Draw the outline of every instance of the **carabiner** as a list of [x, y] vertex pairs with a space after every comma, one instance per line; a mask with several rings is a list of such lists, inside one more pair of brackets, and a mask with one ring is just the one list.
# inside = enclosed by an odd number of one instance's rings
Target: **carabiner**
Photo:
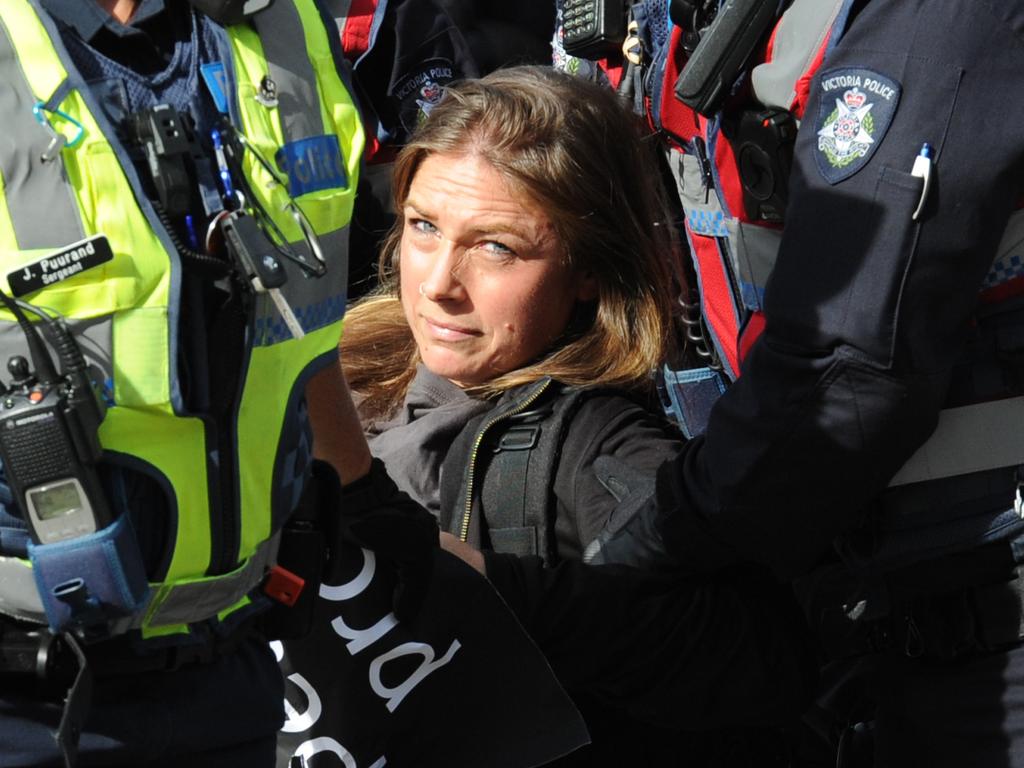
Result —
[[[74, 147], [79, 143], [84, 135], [85, 130], [83, 125], [65, 112], [59, 109], [48, 108], [42, 100], [35, 102], [32, 111], [37, 122], [49, 131], [52, 137], [51, 143], [42, 154], [41, 158], [45, 163], [56, 158], [63, 147]], [[59, 131], [53, 126], [47, 113], [58, 117], [74, 126], [76, 130], [73, 137], [69, 139], [64, 133]]]

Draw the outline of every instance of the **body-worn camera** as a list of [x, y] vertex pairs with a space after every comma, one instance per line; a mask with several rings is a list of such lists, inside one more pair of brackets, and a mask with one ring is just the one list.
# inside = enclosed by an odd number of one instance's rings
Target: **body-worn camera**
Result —
[[791, 113], [781, 109], [750, 109], [740, 113], [734, 144], [744, 196], [744, 205], [749, 220], [779, 223], [783, 222], [788, 196], [789, 176], [798, 126]]

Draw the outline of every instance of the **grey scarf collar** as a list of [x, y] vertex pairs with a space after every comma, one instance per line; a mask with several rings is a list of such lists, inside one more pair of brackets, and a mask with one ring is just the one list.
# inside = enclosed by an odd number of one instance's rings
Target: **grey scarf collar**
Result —
[[450, 381], [432, 373], [420, 364], [401, 407], [393, 417], [386, 421], [364, 425], [372, 454], [382, 460], [399, 487], [437, 516], [440, 512], [439, 492], [441, 467], [453, 441], [474, 416], [493, 407], [493, 403], [472, 398]]

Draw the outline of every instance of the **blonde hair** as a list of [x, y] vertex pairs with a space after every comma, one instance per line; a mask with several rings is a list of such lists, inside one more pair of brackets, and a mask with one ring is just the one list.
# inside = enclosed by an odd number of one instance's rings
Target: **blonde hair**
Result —
[[547, 375], [570, 385], [599, 385], [649, 392], [653, 372], [665, 355], [671, 324], [672, 289], [670, 267], [677, 245], [664, 201], [654, 150], [640, 132], [637, 121], [612, 90], [545, 67], [527, 66], [498, 70], [484, 77], [452, 86], [396, 158], [392, 193], [399, 216], [384, 243], [380, 259], [378, 289], [348, 310], [341, 348], [344, 368], [352, 388], [363, 396], [363, 414], [387, 415], [401, 404], [420, 358], [400, 302], [398, 273], [400, 241], [404, 223], [401, 213], [413, 179], [422, 161], [434, 154], [476, 155], [489, 163], [519, 191], [542, 207], [566, 248], [568, 266], [592, 273], [598, 285], [598, 298], [592, 307], [580, 307], [561, 340], [544, 357], [468, 390], [480, 396], [490, 396]]

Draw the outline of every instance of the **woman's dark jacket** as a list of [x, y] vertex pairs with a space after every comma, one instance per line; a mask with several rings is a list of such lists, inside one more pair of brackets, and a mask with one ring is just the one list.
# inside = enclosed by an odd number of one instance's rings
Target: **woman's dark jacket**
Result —
[[[702, 765], [735, 765], [719, 753], [726, 748], [703, 737], [692, 747], [679, 731], [734, 730], [749, 738], [752, 726], [773, 726], [793, 716], [803, 702], [803, 675], [789, 602], [777, 598], [783, 590], [761, 573], [740, 572], [698, 585], [673, 573], [651, 573], [623, 566], [592, 566], [582, 563], [584, 548], [608, 526], [618, 527], [653, 496], [655, 470], [679, 452], [683, 439], [662, 419], [623, 394], [599, 389], [580, 393], [552, 381], [533, 383], [506, 393], [494, 404], [481, 403], [421, 366], [401, 410], [388, 422], [367, 427], [372, 452], [384, 460], [397, 485], [440, 516], [441, 527], [484, 549], [488, 577], [545, 654], [559, 678], [581, 706], [597, 742], [611, 730], [617, 738], [574, 765], [654, 765], [666, 755], [660, 751], [672, 741], [678, 755], [693, 758], [695, 749], [705, 750]], [[509, 466], [508, 453], [529, 454], [525, 470]], [[637, 720], [675, 732], [671, 740], [645, 726], [637, 727]], [[533, 519], [510, 524], [509, 517], [523, 512]], [[751, 700], [749, 712], [734, 703]]]

